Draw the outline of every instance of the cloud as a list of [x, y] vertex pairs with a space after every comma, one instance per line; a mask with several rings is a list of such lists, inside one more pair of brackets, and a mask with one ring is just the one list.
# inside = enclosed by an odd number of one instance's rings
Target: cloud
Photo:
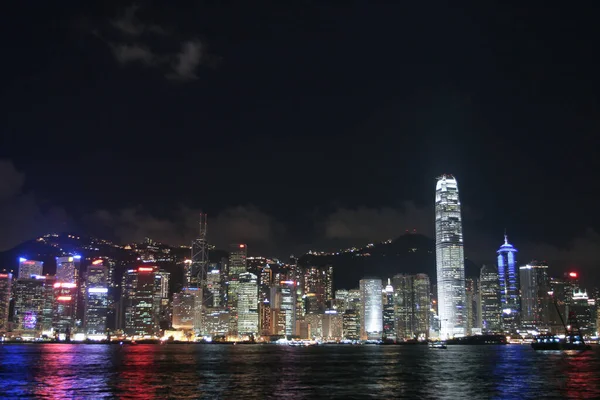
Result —
[[72, 226], [72, 222], [63, 209], [58, 207], [50, 207], [46, 209], [42, 209], [34, 195], [24, 191], [23, 186], [25, 182], [25, 174], [17, 170], [12, 162], [5, 160], [0, 160], [0, 227], [0, 252], [9, 249], [22, 242], [51, 231], [66, 231]]
[[[128, 208], [113, 212], [102, 210], [96, 211], [86, 217], [86, 224], [95, 229], [104, 229], [106, 233], [110, 233], [123, 243], [137, 242], [142, 241], [146, 236], [161, 242], [176, 245], [188, 244], [197, 236], [199, 228], [199, 211], [181, 205], [171, 214], [160, 217], [152, 215], [141, 208]], [[251, 251], [259, 249], [273, 251], [285, 229], [270, 216], [253, 206], [240, 206], [229, 208], [214, 216], [208, 215], [208, 238], [210, 243], [215, 245], [219, 248], [226, 248], [229, 243], [247, 243]]]
[[406, 202], [401, 209], [385, 208], [372, 208], [362, 207], [354, 209], [342, 208], [329, 215], [325, 220], [324, 231], [326, 239], [347, 239], [369, 241], [378, 241], [397, 237], [406, 231], [416, 231], [430, 236], [433, 231], [433, 211], [428, 207], [420, 208], [411, 202]]
[[109, 45], [116, 60], [123, 66], [137, 62], [163, 70], [166, 79], [182, 81], [192, 81], [198, 79], [197, 72], [199, 65], [212, 65], [217, 59], [206, 54], [206, 45], [196, 38], [189, 39], [180, 37], [174, 32], [170, 32], [156, 24], [146, 23], [137, 18], [141, 9], [138, 4], [127, 8], [116, 18], [109, 21], [109, 25], [113, 28], [102, 34], [100, 30], [94, 30], [94, 34]]
[[173, 67], [174, 73], [167, 74], [167, 77], [171, 79], [188, 80], [192, 80], [197, 79], [196, 70], [201, 63], [203, 52], [203, 47], [201, 42], [197, 40], [192, 41], [187, 41], [182, 44], [180, 52], [176, 56], [176, 61]]
[[139, 45], [130, 45], [120, 44], [118, 45], [112, 45], [111, 47], [116, 58], [119, 63], [124, 64], [139, 61], [147, 65], [152, 65], [156, 62], [156, 57], [151, 50], [146, 47]]
[[124, 10], [117, 18], [110, 21], [111, 25], [119, 31], [124, 34], [132, 36], [139, 36], [145, 33], [166, 34], [166, 30], [159, 26], [154, 24], [144, 24], [136, 17], [136, 13], [140, 10], [140, 5], [132, 5]]

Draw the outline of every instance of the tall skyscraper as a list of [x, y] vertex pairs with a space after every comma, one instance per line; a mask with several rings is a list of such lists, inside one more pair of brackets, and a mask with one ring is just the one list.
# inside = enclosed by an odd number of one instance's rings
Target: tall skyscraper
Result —
[[480, 288], [479, 292], [481, 313], [481, 327], [483, 333], [499, 333], [501, 329], [500, 311], [499, 284], [498, 274], [496, 270], [493, 266], [487, 266], [483, 265], [480, 271]]
[[361, 339], [368, 340], [379, 340], [382, 338], [383, 328], [383, 316], [382, 293], [382, 283], [381, 279], [372, 279], [364, 279], [360, 280], [360, 287], [361, 303], [362, 307], [361, 312]]
[[333, 266], [319, 267], [314, 266], [312, 267], [307, 267], [304, 272], [304, 290], [306, 295], [310, 295], [312, 303], [314, 300], [314, 306], [311, 302], [311, 308], [315, 312], [322, 313], [327, 307], [327, 302], [333, 298], [332, 284], [333, 270]]
[[122, 302], [123, 308], [125, 333], [129, 336], [140, 337], [148, 336], [153, 337], [158, 335], [159, 325], [159, 316], [155, 313], [156, 281], [155, 275], [158, 271], [158, 267], [145, 265], [137, 268], [126, 271], [123, 278], [122, 293]]
[[440, 335], [442, 339], [457, 336], [464, 336], [466, 332], [466, 324], [465, 305], [466, 301], [465, 286], [464, 256], [461, 211], [458, 188], [456, 179], [450, 175], [444, 175], [437, 179], [435, 203], [436, 243], [436, 254], [438, 297], [438, 312], [441, 324]]
[[[391, 284], [390, 279], [388, 279], [388, 283], [384, 290], [383, 295], [383, 338], [386, 340], [395, 341], [396, 339], [394, 303], [394, 290]], [[340, 291], [336, 291], [336, 300], [338, 293]]]
[[536, 261], [532, 261], [526, 265], [520, 267], [519, 272], [521, 295], [521, 323], [524, 328], [537, 329], [545, 329], [549, 328], [550, 322], [550, 314], [553, 308], [551, 295], [548, 293], [551, 291], [547, 265], [540, 263]]
[[20, 258], [19, 261], [18, 279], [30, 279], [32, 275], [40, 276], [43, 275], [43, 262], [41, 261], [29, 260], [24, 258]]
[[519, 296], [519, 278], [518, 274], [519, 270], [516, 266], [516, 257], [517, 249], [512, 246], [507, 240], [507, 236], [505, 234], [505, 241], [497, 252], [497, 265], [499, 280], [500, 298], [502, 314], [502, 325], [505, 332], [509, 332], [514, 331], [518, 328], [520, 307]]
[[60, 282], [58, 281], [53, 284], [54, 290], [53, 317], [52, 325], [54, 332], [60, 336], [64, 334], [66, 340], [70, 340], [70, 336], [74, 331], [76, 325], [77, 299], [78, 293], [79, 291], [76, 283], [68, 282]]
[[0, 332], [6, 332], [8, 329], [8, 324], [10, 301], [11, 297], [12, 275], [11, 273], [3, 272], [0, 275]]
[[239, 274], [238, 299], [237, 309], [238, 311], [238, 318], [237, 325], [238, 335], [243, 335], [254, 336], [258, 335], [258, 287], [257, 276], [251, 273], [247, 272]]
[[238, 299], [239, 277], [241, 273], [246, 273], [247, 269], [247, 246], [244, 244], [234, 244], [230, 246], [227, 276], [227, 309], [229, 313], [230, 322], [229, 329], [229, 335], [234, 336], [238, 336]]

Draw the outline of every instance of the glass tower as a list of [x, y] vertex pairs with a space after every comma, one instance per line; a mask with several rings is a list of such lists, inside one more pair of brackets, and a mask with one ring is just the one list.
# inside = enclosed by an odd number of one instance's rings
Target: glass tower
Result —
[[502, 323], [504, 331], [511, 331], [516, 329], [519, 321], [519, 312], [520, 308], [519, 301], [519, 281], [518, 270], [516, 266], [516, 256], [517, 250], [507, 241], [507, 237], [505, 234], [505, 241], [497, 252], [497, 262], [499, 282], [501, 310], [502, 310]]
[[383, 328], [383, 315], [382, 292], [382, 283], [381, 279], [362, 279], [360, 282], [360, 293], [362, 309], [361, 310], [361, 338], [368, 340], [379, 340], [382, 338]]
[[444, 175], [438, 178], [436, 186], [435, 207], [437, 283], [438, 291], [438, 313], [440, 320], [440, 338], [445, 339], [456, 336], [464, 336], [466, 332], [466, 314], [465, 305], [466, 301], [465, 286], [464, 254], [460, 203], [457, 182], [452, 175]]
[[550, 313], [553, 308], [551, 296], [550, 280], [548, 274], [548, 266], [543, 263], [533, 261], [519, 268], [520, 273], [521, 305], [521, 323], [524, 328], [532, 328], [536, 329], [545, 328], [549, 328], [550, 322]]

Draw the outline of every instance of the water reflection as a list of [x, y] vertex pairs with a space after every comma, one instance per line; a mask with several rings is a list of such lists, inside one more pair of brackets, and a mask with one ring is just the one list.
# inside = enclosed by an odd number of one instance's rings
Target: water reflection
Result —
[[451, 346], [446, 350], [435, 350], [422, 346], [326, 346], [302, 348], [260, 345], [235, 346], [217, 345], [144, 345], [128, 346], [47, 344], [43, 345], [0, 345], [0, 398], [121, 398], [125, 399], [202, 398], [247, 399], [283, 398], [296, 399], [323, 398], [424, 398], [447, 399], [470, 398], [600, 398], [600, 352], [594, 351], [572, 355], [559, 352], [536, 352], [527, 346]]

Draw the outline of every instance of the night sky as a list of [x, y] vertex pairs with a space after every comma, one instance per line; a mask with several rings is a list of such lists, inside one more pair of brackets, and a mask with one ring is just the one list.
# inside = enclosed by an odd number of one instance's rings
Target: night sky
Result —
[[218, 245], [241, 241], [249, 243], [250, 253], [282, 256], [311, 249], [323, 249], [396, 237], [408, 229], [432, 235], [435, 177], [447, 172], [457, 176], [462, 201], [466, 255], [477, 263], [492, 262], [506, 228], [511, 242], [520, 250], [519, 260], [546, 259], [556, 271], [574, 267], [591, 274], [600, 264], [600, 216], [598, 212], [599, 84], [597, 12], [562, 2], [544, 2], [544, 6], [512, 6], [505, 2], [465, 2], [462, 9], [453, 2], [401, 2], [398, 6], [318, 1], [251, 2], [154, 2], [92, 1], [40, 2], [18, 1], [4, 7], [0, 23], [3, 56], [0, 95], [0, 250], [50, 230], [86, 232], [124, 242], [149, 237], [176, 244], [189, 242], [196, 228], [196, 214], [201, 208], [209, 214], [209, 239]]

